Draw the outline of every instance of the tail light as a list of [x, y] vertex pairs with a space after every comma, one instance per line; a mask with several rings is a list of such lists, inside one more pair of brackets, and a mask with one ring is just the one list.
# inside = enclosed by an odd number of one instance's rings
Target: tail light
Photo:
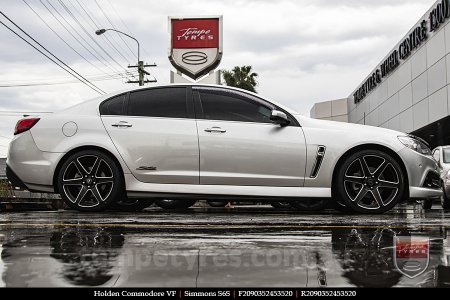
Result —
[[14, 135], [16, 135], [29, 130], [30, 129], [41, 119], [39, 118], [25, 118], [27, 119], [22, 119], [18, 121], [15, 127], [15, 130]]

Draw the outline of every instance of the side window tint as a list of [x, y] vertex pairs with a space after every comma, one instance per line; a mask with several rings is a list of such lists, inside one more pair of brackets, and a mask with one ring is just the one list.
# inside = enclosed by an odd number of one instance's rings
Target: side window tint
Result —
[[178, 118], [188, 118], [186, 96], [186, 88], [158, 88], [133, 92], [131, 92], [128, 107], [128, 115], [136, 116], [155, 117]]
[[100, 114], [103, 115], [123, 115], [124, 113], [124, 102], [126, 97], [126, 93], [121, 95], [117, 96], [110, 99], [102, 103], [100, 109]]
[[233, 94], [225, 92], [210, 90], [201, 90], [199, 91], [203, 113], [205, 119], [216, 120], [238, 121], [243, 122], [271, 123], [270, 118], [271, 112], [271, 108], [266, 106], [263, 104], [238, 94]]

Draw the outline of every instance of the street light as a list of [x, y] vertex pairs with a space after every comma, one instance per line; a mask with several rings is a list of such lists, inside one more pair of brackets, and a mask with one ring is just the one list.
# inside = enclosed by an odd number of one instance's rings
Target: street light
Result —
[[[138, 48], [138, 52], [137, 57], [138, 55], [138, 65], [136, 66], [128, 66], [131, 67], [136, 67], [138, 68], [139, 78], [139, 86], [143, 86], [144, 84], [144, 74], [150, 74], [144, 70], [144, 66], [143, 61], [140, 61], [140, 47], [139, 43], [137, 39], [125, 33], [115, 29], [100, 29], [95, 31], [96, 35], [100, 35], [105, 33], [107, 31], [114, 31], [118, 33], [122, 34], [136, 41]], [[151, 66], [156, 66], [154, 65], [148, 65]]]

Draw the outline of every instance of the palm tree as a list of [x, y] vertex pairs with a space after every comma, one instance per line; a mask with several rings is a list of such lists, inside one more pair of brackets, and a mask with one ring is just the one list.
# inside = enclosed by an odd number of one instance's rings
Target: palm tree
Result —
[[235, 87], [247, 90], [252, 92], [256, 92], [255, 88], [257, 85], [256, 76], [257, 78], [258, 74], [252, 71], [252, 66], [241, 66], [243, 67], [236, 66], [231, 71], [227, 70], [223, 70], [223, 77], [225, 81], [227, 86]]

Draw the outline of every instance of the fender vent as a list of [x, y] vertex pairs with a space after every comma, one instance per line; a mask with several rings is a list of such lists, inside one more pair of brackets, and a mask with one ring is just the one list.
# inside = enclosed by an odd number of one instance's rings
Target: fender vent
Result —
[[325, 154], [326, 148], [325, 146], [318, 146], [317, 148], [317, 152], [315, 161], [310, 175], [310, 178], [316, 178], [320, 169], [323, 159]]

